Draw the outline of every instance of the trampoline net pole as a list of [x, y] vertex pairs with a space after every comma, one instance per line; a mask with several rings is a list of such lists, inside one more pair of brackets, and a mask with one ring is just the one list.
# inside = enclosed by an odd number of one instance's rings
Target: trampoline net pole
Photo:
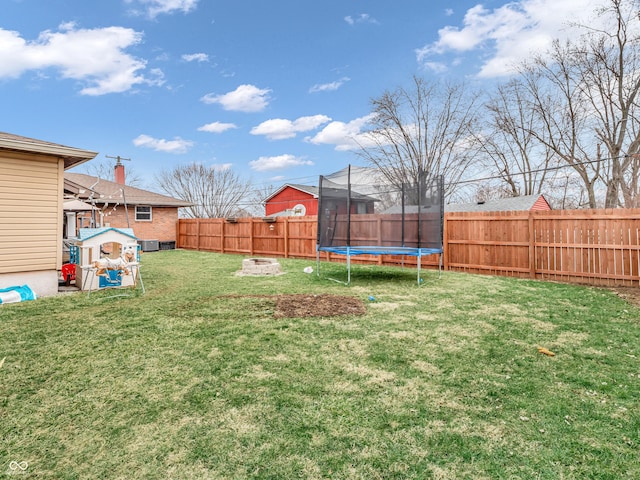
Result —
[[347, 213], [347, 232], [346, 245], [349, 246], [351, 245], [351, 165], [348, 166], [347, 181], [347, 202], [346, 206], [347, 210], [346, 215]]
[[324, 223], [322, 220], [324, 214], [323, 209], [323, 193], [322, 195], [324, 177], [320, 174], [319, 181], [318, 205], [317, 220], [317, 232], [316, 239], [317, 247], [322, 244], [322, 228], [325, 228]]

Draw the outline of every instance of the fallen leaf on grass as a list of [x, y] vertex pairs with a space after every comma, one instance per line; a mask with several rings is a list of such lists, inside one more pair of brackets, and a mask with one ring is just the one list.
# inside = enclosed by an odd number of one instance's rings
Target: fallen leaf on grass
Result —
[[549, 356], [555, 356], [555, 353], [543, 347], [538, 347], [538, 351], [543, 354]]

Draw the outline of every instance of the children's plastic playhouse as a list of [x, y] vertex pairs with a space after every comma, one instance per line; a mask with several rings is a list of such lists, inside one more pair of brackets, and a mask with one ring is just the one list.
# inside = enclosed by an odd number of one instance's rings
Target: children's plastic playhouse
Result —
[[130, 228], [120, 228], [105, 227], [101, 228], [80, 228], [78, 239], [70, 249], [71, 263], [76, 265], [75, 271], [76, 286], [82, 290], [90, 292], [98, 289], [118, 287], [136, 287], [139, 282], [144, 290], [139, 269], [140, 252], [138, 240]]

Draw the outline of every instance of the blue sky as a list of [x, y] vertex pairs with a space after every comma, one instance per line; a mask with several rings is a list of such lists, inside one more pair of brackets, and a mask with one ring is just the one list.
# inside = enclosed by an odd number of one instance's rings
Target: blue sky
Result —
[[2, 0], [0, 23], [0, 130], [99, 152], [94, 162], [108, 161], [106, 155], [133, 159], [125, 165], [146, 180], [145, 187], [153, 189], [153, 175], [191, 162], [228, 167], [260, 188], [285, 183], [316, 184], [318, 175], [331, 173], [350, 164], [359, 164], [354, 139], [366, 126], [370, 100], [385, 90], [408, 84], [413, 74], [435, 79], [465, 79], [483, 90], [510, 76], [513, 64], [548, 46], [552, 38], [576, 35], [568, 22], [583, 18], [604, 0], [488, 0], [484, 1], [404, 0], [393, 2], [382, 0], [230, 0], [114, 0], [93, 2], [85, 0]]

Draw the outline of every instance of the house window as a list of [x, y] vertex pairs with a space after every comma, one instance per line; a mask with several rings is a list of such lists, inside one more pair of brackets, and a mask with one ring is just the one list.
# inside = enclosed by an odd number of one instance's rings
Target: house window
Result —
[[148, 206], [136, 206], [135, 209], [135, 220], [138, 221], [152, 221], [152, 207]]
[[367, 214], [367, 204], [365, 203], [357, 203], [356, 206], [356, 213], [359, 214]]

